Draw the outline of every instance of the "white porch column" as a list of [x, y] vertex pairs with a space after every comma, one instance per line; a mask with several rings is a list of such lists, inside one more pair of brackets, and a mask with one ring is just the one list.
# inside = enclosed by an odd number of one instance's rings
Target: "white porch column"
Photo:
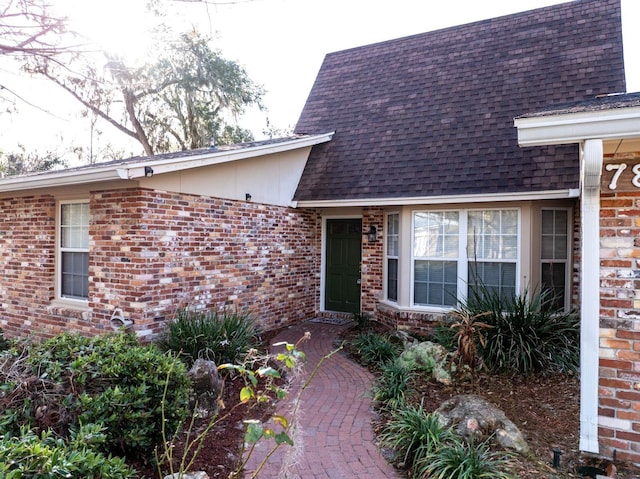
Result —
[[582, 188], [581, 211], [581, 270], [580, 287], [581, 309], [580, 363], [581, 385], [580, 420], [580, 450], [595, 453], [599, 453], [598, 436], [598, 393], [599, 371], [599, 320], [600, 298], [599, 282], [600, 276], [600, 225], [599, 221], [600, 207], [600, 183], [603, 161], [603, 140], [585, 140], [581, 148], [581, 176]]

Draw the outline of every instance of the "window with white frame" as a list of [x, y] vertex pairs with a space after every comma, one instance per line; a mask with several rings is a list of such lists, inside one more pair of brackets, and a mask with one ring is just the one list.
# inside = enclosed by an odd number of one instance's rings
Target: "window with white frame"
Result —
[[519, 214], [516, 209], [498, 210], [427, 211], [413, 212], [413, 305], [451, 307], [457, 305], [461, 295], [468, 295], [469, 289], [481, 285], [488, 290], [493, 291], [505, 296], [514, 294], [516, 290], [518, 251]]
[[555, 309], [564, 310], [567, 306], [569, 251], [569, 212], [565, 209], [542, 209], [541, 214], [541, 287], [549, 291], [552, 296], [552, 302]]
[[386, 253], [387, 262], [387, 299], [392, 301], [397, 302], [398, 298], [399, 245], [399, 213], [389, 213], [387, 216]]
[[67, 299], [88, 300], [89, 239], [89, 205], [87, 201], [68, 202], [60, 202], [59, 219], [59, 297]]

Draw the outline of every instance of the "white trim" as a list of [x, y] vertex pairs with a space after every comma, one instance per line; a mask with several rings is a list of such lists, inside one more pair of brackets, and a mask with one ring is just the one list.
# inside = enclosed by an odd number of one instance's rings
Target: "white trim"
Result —
[[584, 176], [581, 206], [581, 230], [582, 234], [581, 255], [582, 260], [580, 286], [581, 290], [580, 367], [581, 380], [580, 421], [580, 450], [593, 453], [599, 453], [598, 436], [598, 393], [599, 349], [599, 318], [600, 304], [599, 297], [600, 257], [599, 253], [600, 243], [599, 219], [600, 205], [599, 176], [595, 172], [600, 172], [603, 164], [603, 140], [586, 140], [581, 150], [581, 169]]
[[[383, 274], [383, 296], [385, 300], [397, 304], [399, 301], [399, 296], [401, 272], [400, 263], [400, 253], [402, 237], [401, 230], [401, 211], [396, 210], [385, 212], [385, 227], [383, 249], [384, 247]], [[389, 217], [395, 215], [398, 217], [398, 229], [397, 233], [398, 241], [398, 251], [396, 255], [389, 255], [388, 252], [389, 247], [388, 243], [389, 237]], [[397, 273], [396, 296], [396, 300], [389, 299], [388, 294], [388, 286], [389, 260], [394, 258], [397, 262]]]
[[630, 107], [628, 108], [614, 108], [606, 110], [570, 113], [558, 113], [544, 116], [521, 118], [516, 118], [513, 123], [517, 129], [519, 146], [539, 146], [559, 144], [580, 143], [585, 139], [636, 138], [640, 136], [640, 107]]
[[461, 203], [485, 203], [492, 202], [525, 201], [553, 199], [567, 199], [579, 197], [579, 189], [565, 189], [563, 190], [554, 190], [524, 193], [523, 192], [495, 194], [452, 195], [431, 197], [383, 198], [348, 199], [332, 200], [317, 200], [301, 201], [295, 202], [295, 206], [300, 207], [318, 208], [329, 207], [351, 207], [376, 206], [432, 205], [452, 204]]
[[151, 157], [132, 163], [121, 163], [97, 165], [90, 167], [48, 172], [39, 174], [4, 178], [0, 179], [0, 192], [8, 192], [32, 189], [76, 185], [117, 180], [133, 180], [145, 177], [145, 167], [152, 167], [154, 174], [158, 174], [223, 163], [273, 154], [303, 148], [330, 141], [335, 133], [330, 133], [299, 138], [280, 143], [255, 146], [246, 148], [232, 149], [212, 149], [201, 154], [190, 156], [180, 156], [155, 160]]
[[[89, 205], [90, 201], [86, 198], [77, 199], [59, 200], [56, 205], [56, 221], [55, 244], [56, 255], [55, 274], [55, 301], [63, 302], [69, 304], [74, 304], [79, 308], [86, 308], [88, 305], [89, 298], [78, 298], [62, 296], [62, 255], [64, 251], [73, 252], [86, 252], [88, 255], [90, 251], [90, 246], [83, 248], [63, 248], [61, 232], [62, 228], [62, 209], [63, 205], [76, 204], [85, 204]], [[89, 210], [89, 219], [92, 213]]]

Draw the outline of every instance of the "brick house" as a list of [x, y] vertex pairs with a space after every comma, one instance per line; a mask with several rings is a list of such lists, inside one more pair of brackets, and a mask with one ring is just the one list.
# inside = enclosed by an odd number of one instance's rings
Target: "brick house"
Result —
[[[610, 326], [594, 329], [594, 272], [594, 247], [593, 194], [585, 201], [580, 157], [589, 141], [522, 141], [526, 123], [553, 105], [625, 91], [620, 0], [580, 0], [329, 54], [323, 63], [292, 137], [220, 148], [124, 160], [62, 171], [0, 180], [0, 202], [3, 214], [0, 230], [0, 326], [6, 333], [47, 335], [70, 328], [94, 334], [126, 321], [140, 337], [154, 337], [179, 306], [198, 308], [236, 307], [250, 310], [265, 329], [320, 315], [348, 314], [361, 310], [394, 327], [425, 332], [465, 294], [471, 277], [503, 292], [517, 292], [543, 285], [553, 290], [559, 307], [579, 306], [591, 327], [583, 331], [583, 384], [581, 448], [591, 452], [633, 451], [637, 445], [632, 376], [615, 377], [617, 370], [633, 372], [633, 327], [618, 328], [614, 318], [634, 314], [627, 286], [633, 279], [632, 257], [615, 258], [626, 245], [633, 256], [632, 235], [613, 235], [629, 221], [614, 217], [616, 208], [631, 208], [632, 197], [604, 199], [612, 219], [601, 240], [611, 243], [606, 273], [623, 277], [604, 278], [601, 316]], [[601, 362], [608, 384], [594, 375], [599, 332], [602, 336]], [[608, 398], [630, 404], [621, 418]]]

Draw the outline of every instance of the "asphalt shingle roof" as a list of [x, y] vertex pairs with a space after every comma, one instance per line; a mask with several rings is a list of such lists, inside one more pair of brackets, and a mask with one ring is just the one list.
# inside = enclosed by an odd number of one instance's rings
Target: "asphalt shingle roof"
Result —
[[519, 148], [512, 119], [527, 112], [538, 111], [558, 103], [592, 98], [597, 95], [624, 91], [625, 87], [619, 0], [580, 0], [572, 2], [328, 54], [316, 79], [295, 131], [308, 134], [336, 130], [332, 142], [314, 146], [295, 196], [297, 201], [374, 198], [388, 198], [510, 192], [527, 192], [574, 188], [578, 186], [577, 150], [575, 146]]

